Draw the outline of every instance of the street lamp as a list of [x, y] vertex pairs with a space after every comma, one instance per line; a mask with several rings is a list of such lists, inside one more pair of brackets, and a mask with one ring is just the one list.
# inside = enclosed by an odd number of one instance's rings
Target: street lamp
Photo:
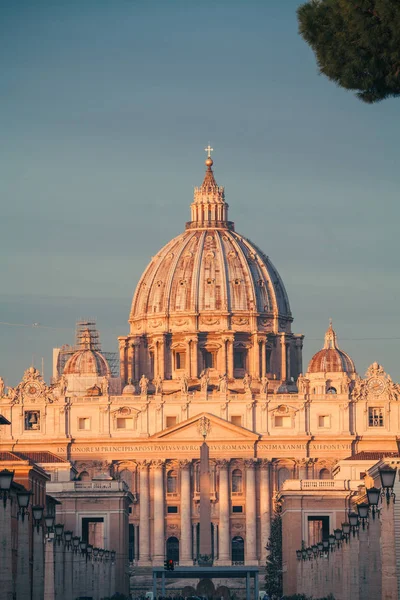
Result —
[[110, 552], [109, 550], [105, 550], [105, 560], [108, 561], [110, 557]]
[[37, 532], [38, 533], [39, 533], [39, 529], [40, 523], [43, 517], [44, 507], [39, 505], [37, 505], [32, 507], [32, 513], [34, 522], [34, 526], [36, 526]]
[[302, 557], [302, 551], [300, 550], [296, 550], [296, 554], [297, 560], [299, 560], [300, 561]]
[[102, 549], [99, 549], [99, 557], [102, 562], [102, 559], [104, 555], [104, 549], [100, 548]]
[[377, 511], [377, 507], [379, 503], [381, 492], [380, 488], [371, 487], [366, 490], [368, 499], [368, 503], [372, 510], [372, 515], [373, 519], [375, 519], [375, 515]]
[[14, 475], [14, 471], [10, 471], [4, 468], [0, 473], [0, 492], [3, 502], [4, 510], [6, 507], [7, 500], [10, 496], [10, 490], [13, 480]]
[[322, 542], [323, 546], [323, 551], [326, 557], [327, 555], [328, 557], [329, 549], [329, 541], [328, 539], [324, 539]]
[[317, 546], [319, 553], [320, 556], [324, 555], [323, 554], [324, 546], [322, 541], [321, 541], [319, 542], [318, 542]]
[[313, 546], [312, 544], [312, 551], [315, 559], [316, 557], [317, 559], [318, 553], [318, 547], [315, 543]]
[[116, 553], [113, 549], [111, 552], [111, 561], [114, 562], [116, 557]]
[[349, 539], [351, 528], [350, 523], [346, 522], [343, 522], [342, 524], [342, 528], [343, 536], [346, 542], [347, 544]]
[[22, 520], [23, 523], [24, 521], [25, 515], [28, 514], [28, 518], [29, 518], [28, 509], [30, 498], [32, 494], [32, 492], [27, 490], [17, 491], [17, 497], [18, 505], [19, 509], [17, 513], [17, 519], [21, 516]]
[[64, 524], [56, 524], [54, 527], [55, 535], [59, 546], [61, 543], [62, 538], [64, 529]]
[[79, 548], [80, 540], [79, 536], [75, 536], [72, 538], [73, 548], [74, 553], [77, 553]]
[[335, 541], [336, 541], [338, 548], [339, 546], [340, 548], [343, 537], [343, 533], [341, 529], [338, 528], [334, 530]]
[[382, 498], [386, 496], [387, 505], [391, 504], [390, 503], [390, 498], [393, 497], [393, 504], [395, 501], [395, 494], [393, 490], [395, 480], [397, 471], [397, 468], [393, 468], [388, 465], [387, 466], [380, 468], [379, 471], [382, 487], [382, 493], [381, 491]]
[[79, 548], [80, 550], [82, 555], [84, 555], [86, 553], [87, 547], [87, 543], [85, 541], [81, 540], [79, 544]]
[[334, 547], [335, 545], [336, 539], [334, 534], [329, 534], [328, 539], [331, 553], [332, 552], [334, 551]]
[[359, 523], [359, 518], [357, 513], [353, 512], [349, 512], [348, 515], [351, 530], [353, 533], [353, 537], [355, 537], [356, 530], [358, 533]]
[[93, 551], [93, 546], [90, 544], [87, 545], [86, 554], [86, 560], [90, 560], [92, 559]]
[[305, 561], [307, 557], [307, 553], [305, 549], [303, 548], [301, 552], [303, 561]]
[[358, 516], [362, 523], [362, 527], [364, 531], [365, 529], [365, 523], [366, 523], [368, 519], [369, 509], [369, 504], [367, 503], [360, 503], [356, 505]]
[[70, 549], [71, 547], [73, 532], [68, 530], [64, 532], [64, 539], [67, 549]]
[[309, 547], [306, 549], [308, 560], [311, 560], [312, 558], [312, 553], [313, 555], [312, 549], [313, 548]]
[[93, 550], [93, 555], [95, 559], [96, 561], [99, 553], [99, 549], [98, 547], [94, 547]]

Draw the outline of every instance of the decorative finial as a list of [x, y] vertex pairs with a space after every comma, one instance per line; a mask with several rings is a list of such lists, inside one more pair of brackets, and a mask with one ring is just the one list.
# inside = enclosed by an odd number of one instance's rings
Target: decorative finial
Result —
[[206, 417], [205, 418], [204, 416], [199, 419], [198, 424], [198, 430], [199, 434], [203, 436], [204, 441], [205, 441], [207, 436], [209, 433], [211, 429], [211, 424], [210, 420]]
[[211, 149], [210, 143], [207, 148], [203, 149], [207, 152], [207, 158], [205, 162], [205, 163], [209, 170], [210, 170], [212, 165], [213, 165], [213, 161], [211, 157], [211, 152], [214, 151], [212, 147]]
[[332, 327], [332, 318], [329, 318], [329, 326]]

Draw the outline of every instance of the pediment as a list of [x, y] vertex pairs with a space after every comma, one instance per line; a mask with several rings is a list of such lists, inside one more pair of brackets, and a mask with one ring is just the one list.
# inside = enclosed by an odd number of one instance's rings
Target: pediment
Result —
[[202, 412], [178, 424], [157, 433], [150, 437], [149, 440], [156, 440], [165, 441], [169, 440], [180, 441], [202, 441], [202, 437], [199, 431], [199, 421], [203, 416], [209, 419], [211, 427], [206, 441], [223, 441], [228, 440], [233, 441], [248, 441], [255, 442], [261, 437], [257, 434], [247, 429], [233, 424], [221, 418], [206, 412]]

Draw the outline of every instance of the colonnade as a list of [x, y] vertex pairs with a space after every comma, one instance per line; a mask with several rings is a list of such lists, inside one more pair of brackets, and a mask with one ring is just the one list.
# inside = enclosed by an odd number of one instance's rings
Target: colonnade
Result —
[[[240, 465], [242, 472], [242, 490], [232, 493], [230, 471], [233, 467], [227, 459], [216, 460], [219, 483], [213, 496], [216, 500], [212, 512], [212, 522], [214, 526], [214, 557], [218, 557], [217, 564], [226, 565], [231, 563], [231, 543], [234, 536], [239, 535], [243, 538], [245, 547], [244, 562], [248, 565], [256, 565], [265, 560], [264, 548], [268, 540], [270, 528], [271, 489], [270, 484], [270, 460], [245, 459]], [[194, 481], [193, 462], [189, 459], [178, 461], [180, 486], [178, 493], [171, 499], [165, 489], [164, 471], [167, 461], [160, 459], [152, 461], [142, 461], [138, 463], [139, 477], [139, 565], [161, 565], [165, 558], [166, 528], [169, 521], [179, 519], [177, 536], [179, 540], [179, 561], [181, 565], [193, 565], [197, 558], [196, 524], [199, 520], [194, 487], [191, 482]], [[179, 504], [179, 516], [165, 514], [165, 497], [171, 503]], [[242, 512], [237, 514], [232, 512], [233, 504], [240, 506]], [[235, 461], [234, 468], [240, 468]], [[233, 521], [236, 529], [232, 529]]]

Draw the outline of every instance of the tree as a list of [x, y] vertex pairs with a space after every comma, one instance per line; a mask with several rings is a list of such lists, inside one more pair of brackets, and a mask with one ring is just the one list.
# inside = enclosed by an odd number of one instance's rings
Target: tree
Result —
[[273, 517], [271, 521], [271, 530], [269, 539], [266, 548], [269, 553], [267, 556], [266, 563], [265, 590], [271, 600], [281, 599], [283, 591], [282, 578], [282, 530], [281, 505], [277, 502]]
[[390, 97], [400, 96], [400, 2], [396, 0], [309, 0], [298, 8], [297, 13], [299, 25], [299, 32], [315, 53], [320, 72], [343, 88], [350, 90], [357, 90], [356, 96], [361, 100], [371, 104]]

